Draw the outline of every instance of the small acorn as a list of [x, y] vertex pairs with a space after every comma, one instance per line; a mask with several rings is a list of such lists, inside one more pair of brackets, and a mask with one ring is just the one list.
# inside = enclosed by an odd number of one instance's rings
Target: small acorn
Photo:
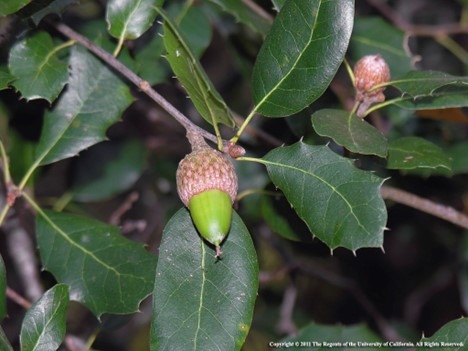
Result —
[[370, 105], [376, 102], [381, 102], [385, 101], [385, 96], [383, 93], [385, 87], [374, 88], [377, 86], [390, 81], [390, 70], [388, 64], [378, 53], [377, 55], [368, 55], [361, 58], [355, 65], [353, 71], [355, 78], [355, 82], [356, 94], [355, 101], [360, 104], [357, 112], [355, 113], [360, 117], [364, 117], [366, 112]]
[[203, 140], [202, 144], [192, 145], [192, 152], [180, 161], [176, 174], [177, 188], [180, 199], [189, 210], [194, 224], [201, 236], [216, 247], [216, 258], [221, 254], [220, 245], [229, 231], [232, 217], [232, 205], [237, 194], [238, 182], [234, 167], [227, 157], [222, 153], [209, 147]]

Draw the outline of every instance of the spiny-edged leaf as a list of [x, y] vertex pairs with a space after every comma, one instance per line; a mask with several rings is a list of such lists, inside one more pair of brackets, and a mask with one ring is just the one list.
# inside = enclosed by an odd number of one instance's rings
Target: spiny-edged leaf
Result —
[[6, 0], [0, 2], [0, 17], [8, 15], [13, 13], [17, 11], [32, 1], [30, 0]]
[[116, 38], [124, 40], [132, 40], [141, 36], [153, 23], [157, 15], [157, 8], [162, 6], [165, 0], [109, 0], [107, 3], [106, 18], [109, 28], [109, 33]]
[[425, 97], [429, 97], [435, 93], [437, 89], [447, 86], [459, 87], [459, 88], [464, 89], [468, 88], [468, 76], [454, 76], [443, 72], [435, 71], [412, 71], [390, 83], [390, 84], [398, 89], [405, 95], [409, 95], [415, 99]]
[[403, 137], [389, 142], [387, 168], [390, 169], [397, 169], [408, 170], [420, 168], [425, 168], [434, 169], [441, 168], [451, 172], [451, 160], [440, 147], [425, 139], [417, 137], [409, 137]]
[[[189, 10], [185, 9], [186, 5], [181, 3], [178, 13], [171, 17], [178, 23], [178, 27], [183, 36], [193, 53], [194, 57], [199, 58], [201, 57], [211, 42], [212, 36], [212, 28], [211, 23], [206, 11], [202, 6], [190, 6]], [[180, 6], [171, 6], [175, 8]]]
[[22, 95], [26, 100], [38, 99], [42, 98], [52, 102], [54, 101], [62, 90], [68, 79], [68, 70], [67, 63], [61, 60], [58, 56], [60, 49], [53, 42], [49, 34], [42, 31], [15, 44], [10, 52], [9, 63], [10, 72], [17, 78], [12, 84]]
[[[253, 3], [248, 3], [243, 1], [233, 0], [210, 0], [214, 3], [221, 7], [225, 11], [229, 13], [235, 17], [239, 22], [244, 24], [248, 26], [253, 30], [263, 36], [266, 36], [271, 26], [271, 21], [266, 13], [260, 8], [257, 9], [253, 6], [258, 6]], [[262, 15], [264, 13], [267, 15]]]
[[8, 68], [4, 66], [0, 66], [0, 90], [6, 89], [9, 87], [9, 83], [10, 83], [15, 79], [13, 75], [10, 72]]
[[[433, 345], [439, 349], [460, 351], [462, 350], [466, 350], [466, 345], [468, 345], [468, 318], [459, 318], [461, 319], [454, 320], [446, 324], [438, 330], [435, 334], [428, 338], [422, 338], [421, 341], [423, 343], [437, 343]], [[425, 350], [434, 350], [434, 348], [430, 348], [428, 344], [428, 346], [421, 349]]]
[[355, 168], [350, 160], [337, 155], [326, 146], [314, 146], [299, 142], [290, 146], [277, 148], [271, 151], [261, 160], [266, 166], [272, 182], [283, 192], [301, 219], [305, 221], [312, 233], [332, 249], [341, 246], [354, 251], [362, 247], [381, 247], [383, 242], [383, 232], [386, 224], [387, 214], [384, 202], [380, 194], [380, 188], [383, 181], [372, 173]]
[[40, 255], [44, 268], [52, 273], [58, 282], [68, 284], [70, 288], [70, 297], [86, 306], [98, 317], [104, 313], [126, 314], [136, 312], [142, 299], [149, 295], [153, 287], [156, 262], [156, 257], [146, 251], [141, 244], [134, 242], [123, 237], [116, 228], [93, 219], [81, 217], [74, 215], [49, 211], [45, 211], [43, 215], [36, 216], [36, 230]]
[[[310, 323], [299, 331], [296, 336], [288, 337], [278, 341], [284, 343], [290, 343], [290, 345], [299, 345], [296, 347], [294, 346], [285, 348], [280, 346], [278, 350], [291, 350], [300, 351], [305, 349], [310, 350], [323, 350], [330, 349], [333, 342], [334, 348], [344, 348], [344, 350], [358, 349], [377, 349], [382, 346], [383, 340], [379, 337], [370, 329], [365, 325], [361, 324], [348, 326], [338, 325], [322, 325], [314, 323]], [[306, 345], [304, 342], [313, 341], [323, 343], [320, 345], [311, 343]], [[376, 343], [374, 344], [365, 346], [363, 343]], [[355, 343], [355, 346], [349, 346], [350, 342]], [[319, 340], [316, 336], [320, 336]]]
[[69, 299], [69, 293], [68, 286], [64, 284], [58, 284], [49, 290], [27, 311], [22, 325], [20, 337], [21, 351], [53, 351], [58, 349], [62, 342], [65, 335], [66, 327], [66, 318]]
[[168, 350], [240, 350], [249, 330], [258, 287], [258, 267], [255, 249], [248, 231], [239, 216], [234, 212], [230, 231], [222, 246], [222, 253], [219, 259], [216, 258], [214, 248], [201, 239], [193, 225], [189, 212], [185, 208], [178, 211], [167, 224], [162, 237], [156, 274], [153, 305], [153, 319], [151, 329], [151, 351]]
[[388, 23], [381, 17], [357, 17], [355, 21], [350, 43], [349, 53], [353, 62], [357, 62], [361, 58], [366, 55], [371, 55], [380, 54], [385, 60], [389, 66], [392, 77], [397, 77], [402, 75], [413, 69], [412, 64], [412, 59], [405, 48], [406, 42], [405, 33]]
[[315, 130], [319, 135], [332, 138], [336, 143], [344, 147], [350, 151], [361, 154], [375, 155], [381, 157], [386, 157], [387, 153], [387, 140], [383, 134], [371, 125], [355, 115], [342, 110], [330, 109], [325, 109], [315, 112], [312, 116], [312, 123]]
[[7, 337], [4, 332], [2, 327], [0, 325], [0, 351], [13, 351], [13, 348], [10, 343]]
[[303, 109], [323, 94], [334, 76], [344, 57], [352, 30], [354, 15], [354, 0], [348, 0], [337, 1], [331, 0], [291, 0], [286, 2], [277, 16], [261, 48], [253, 69], [253, 94], [256, 111], [264, 115], [274, 117], [291, 115]]
[[388, 101], [388, 103], [393, 103], [399, 107], [414, 110], [441, 109], [465, 107], [468, 106], [468, 103], [466, 97], [468, 94], [468, 86], [454, 83], [439, 88], [429, 94], [416, 96], [404, 95], [402, 97]]
[[141, 141], [133, 140], [117, 145], [110, 143], [101, 143], [82, 155], [76, 160], [72, 190], [74, 200], [83, 201], [82, 202], [103, 200], [128, 190], [140, 177], [146, 165], [147, 150]]
[[207, 76], [199, 61], [197, 60], [176, 26], [165, 16], [163, 41], [167, 52], [166, 58], [177, 78], [184, 87], [191, 99], [197, 110], [206, 121], [214, 126], [221, 123], [231, 127], [235, 125], [231, 112]]
[[128, 88], [115, 74], [82, 47], [77, 46], [72, 49], [70, 58], [71, 74], [67, 89], [61, 97], [53, 110], [46, 113], [40, 141], [37, 147], [36, 157], [39, 164], [43, 165], [74, 156], [84, 149], [106, 139], [105, 132], [110, 125], [118, 121], [123, 111], [132, 102], [132, 97]]
[[7, 287], [6, 276], [6, 271], [5, 266], [3, 260], [3, 259], [0, 255], [0, 322], [6, 315], [6, 291]]

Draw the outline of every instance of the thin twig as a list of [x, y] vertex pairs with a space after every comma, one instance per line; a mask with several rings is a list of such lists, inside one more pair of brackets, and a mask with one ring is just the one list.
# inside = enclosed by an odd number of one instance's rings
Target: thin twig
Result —
[[468, 216], [460, 212], [449, 206], [442, 205], [400, 189], [395, 188], [388, 186], [381, 186], [381, 194], [383, 198], [391, 200], [430, 214], [462, 227], [468, 230]]
[[426, 36], [437, 36], [455, 34], [468, 33], [468, 26], [457, 23], [451, 23], [439, 25], [414, 25], [407, 22], [390, 6], [385, 2], [381, 0], [366, 0], [370, 5], [375, 8], [385, 17], [395, 25], [409, 35]]
[[13, 301], [17, 303], [17, 304], [25, 309], [27, 309], [31, 308], [32, 304], [32, 303], [27, 300], [15, 291], [9, 287], [7, 287], [6, 292], [7, 297]]
[[[217, 143], [218, 140], [216, 136], [208, 132], [195, 124], [162, 96], [153, 89], [149, 83], [141, 78], [119, 61], [111, 54], [101, 48], [88, 39], [61, 22], [55, 22], [49, 21], [48, 23], [55, 29], [62, 34], [83, 46], [88, 50], [101, 59], [107, 64], [132, 83], [159, 105], [163, 109], [183, 126], [187, 130], [194, 130], [205, 138], [214, 142]], [[228, 144], [228, 142], [223, 141], [223, 144]]]

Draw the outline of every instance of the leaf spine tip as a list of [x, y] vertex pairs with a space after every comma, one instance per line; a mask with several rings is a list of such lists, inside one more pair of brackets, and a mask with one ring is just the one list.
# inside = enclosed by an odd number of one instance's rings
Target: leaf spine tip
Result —
[[356, 250], [352, 250], [353, 255], [356, 257], [357, 257], [357, 251]]
[[385, 250], [383, 246], [380, 247], [380, 248], [383, 253], [385, 254]]

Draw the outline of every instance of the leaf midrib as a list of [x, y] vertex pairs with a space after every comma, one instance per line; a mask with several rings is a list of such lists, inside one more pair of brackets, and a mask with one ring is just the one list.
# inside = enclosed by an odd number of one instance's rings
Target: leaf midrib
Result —
[[298, 56], [288, 73], [283, 76], [278, 82], [264, 97], [255, 107], [254, 111], [258, 111], [264, 103], [268, 101], [269, 98], [278, 88], [291, 74], [291, 73], [297, 65], [306, 50], [311, 44], [314, 40], [313, 39], [313, 35], [318, 22], [317, 19], [319, 16], [323, 1], [320, 1], [319, 4], [313, 27], [311, 29], [311, 34], [306, 44], [303, 48], [302, 52]]

